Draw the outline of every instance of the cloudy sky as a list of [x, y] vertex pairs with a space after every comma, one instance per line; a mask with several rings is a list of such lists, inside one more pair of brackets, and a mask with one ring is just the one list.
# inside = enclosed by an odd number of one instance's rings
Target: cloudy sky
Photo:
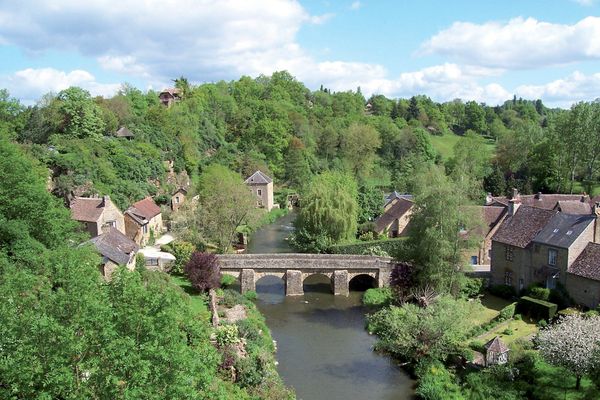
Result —
[[160, 89], [169, 85], [171, 79], [184, 75], [193, 83], [238, 79], [242, 75], [256, 76], [286, 69], [313, 90], [323, 85], [334, 90], [354, 90], [360, 86], [363, 93], [400, 97], [425, 94], [441, 102], [461, 97], [495, 105], [515, 95], [526, 98], [541, 98], [549, 105], [567, 107], [574, 102], [600, 98], [600, 0], [505, 0], [501, 1], [381, 0], [313, 0], [309, 1], [279, 0], [51, 0], [0, 0], [0, 87], [7, 87], [12, 95], [30, 103], [49, 91], [59, 91], [71, 85], [84, 87], [94, 94], [112, 95], [124, 81], [143, 89]]

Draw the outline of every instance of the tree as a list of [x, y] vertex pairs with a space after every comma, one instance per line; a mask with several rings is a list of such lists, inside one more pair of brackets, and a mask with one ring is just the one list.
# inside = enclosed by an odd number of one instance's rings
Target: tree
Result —
[[481, 135], [486, 132], [485, 111], [479, 104], [474, 101], [470, 101], [465, 104], [465, 121], [464, 130], [472, 130]]
[[219, 261], [216, 255], [212, 253], [198, 252], [194, 252], [185, 266], [184, 269], [185, 274], [191, 282], [193, 287], [200, 291], [207, 291], [210, 289], [218, 288], [220, 285], [220, 278], [221, 280]]
[[460, 289], [460, 283], [459, 274], [462, 274], [463, 260], [463, 250], [470, 247], [477, 242], [477, 235], [471, 234], [466, 238], [461, 232], [472, 232], [478, 224], [477, 213], [476, 209], [469, 207], [464, 195], [464, 186], [457, 182], [450, 181], [439, 167], [433, 166], [426, 169], [416, 177], [416, 186], [420, 191], [416, 193], [414, 210], [408, 227], [409, 233], [407, 244], [411, 259], [415, 267], [416, 281], [419, 285], [431, 285], [438, 293], [450, 293], [457, 294]]
[[363, 184], [358, 188], [358, 205], [359, 209], [358, 216], [358, 224], [362, 224], [373, 220], [383, 212], [383, 201], [384, 199], [382, 191], [373, 185]]
[[381, 140], [377, 131], [371, 126], [353, 123], [347, 130], [343, 131], [340, 140], [340, 152], [345, 166], [356, 178], [363, 178], [369, 175], [373, 167], [375, 152], [381, 144]]
[[99, 108], [92, 99], [88, 91], [77, 87], [71, 87], [60, 92], [57, 97], [59, 104], [59, 108], [62, 118], [61, 130], [64, 134], [73, 138], [100, 137], [105, 133], [105, 125]]
[[215, 244], [220, 252], [224, 253], [230, 251], [232, 242], [236, 236], [237, 229], [243, 224], [252, 225], [258, 217], [255, 197], [244, 183], [239, 175], [223, 166], [214, 164], [205, 169], [199, 178], [199, 201], [196, 209], [194, 223], [204, 237]]
[[299, 190], [310, 180], [311, 174], [310, 166], [308, 162], [305, 146], [300, 139], [293, 137], [290, 141], [287, 151], [287, 155], [285, 163], [286, 179], [290, 186]]
[[580, 389], [581, 378], [591, 371], [596, 361], [594, 354], [600, 350], [600, 316], [585, 317], [579, 314], [573, 314], [561, 318], [558, 322], [539, 332], [535, 340], [543, 358], [551, 364], [565, 368], [576, 376], [576, 389]]
[[297, 230], [295, 237], [296, 242], [305, 249], [311, 249], [311, 242], [314, 246], [317, 241], [324, 242], [324, 246], [354, 238], [357, 228], [357, 218], [358, 210], [356, 182], [351, 176], [337, 172], [327, 172], [314, 177], [302, 195], [302, 205], [295, 223]]
[[408, 119], [418, 119], [420, 115], [420, 110], [418, 101], [417, 97], [414, 96], [410, 98], [408, 109]]

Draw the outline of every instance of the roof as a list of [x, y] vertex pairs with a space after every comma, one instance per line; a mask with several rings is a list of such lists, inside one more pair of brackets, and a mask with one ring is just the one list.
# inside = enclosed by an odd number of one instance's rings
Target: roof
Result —
[[401, 199], [401, 198], [412, 201], [414, 196], [410, 194], [401, 194], [396, 191], [394, 191], [385, 197], [385, 205], [388, 205], [392, 200], [397, 199]]
[[563, 201], [558, 201], [555, 208], [564, 213], [569, 214], [587, 215], [591, 214], [592, 210], [589, 202], [583, 202], [579, 200], [565, 200]]
[[384, 213], [375, 220], [376, 228], [377, 232], [382, 232], [390, 226], [395, 220], [399, 219], [403, 216], [413, 207], [414, 203], [413, 201], [403, 198], [391, 200], [395, 201]]
[[75, 197], [70, 204], [72, 219], [85, 222], [97, 222], [103, 212], [105, 205], [105, 198], [95, 198]]
[[171, 194], [174, 195], [181, 192], [181, 193], [186, 194], [188, 193], [188, 190], [186, 188], [182, 187], [179, 187]]
[[181, 90], [177, 88], [166, 88], [161, 91], [160, 94], [167, 93], [174, 97], [177, 96], [179, 97], [181, 93]]
[[568, 269], [569, 273], [590, 279], [600, 281], [600, 244], [590, 242]]
[[595, 220], [595, 216], [589, 215], [573, 215], [561, 213], [556, 213], [535, 237], [532, 242], [534, 242], [562, 248], [569, 248], [588, 226]]
[[[589, 196], [578, 194], [546, 194], [539, 193], [532, 195], [519, 195], [522, 205], [540, 208], [548, 210], [554, 209], [559, 201], [580, 201], [589, 203]], [[490, 201], [488, 201], [488, 205], [495, 203], [499, 203], [507, 206], [510, 199], [505, 196], [500, 196], [498, 197], [491, 197]]]
[[508, 351], [509, 351], [508, 347], [503, 343], [499, 337], [500, 336], [496, 336], [485, 344], [484, 347], [488, 352], [504, 353]]
[[531, 206], [521, 205], [513, 216], [508, 216], [504, 221], [492, 238], [492, 240], [517, 247], [524, 248], [530, 243], [558, 211], [554, 210], [547, 210]]
[[[483, 237], [487, 237], [490, 233], [501, 221], [506, 212], [506, 207], [500, 206], [468, 206], [477, 208], [479, 212], [481, 217], [482, 225], [477, 226], [471, 230], [473, 234], [474, 233]], [[464, 237], [471, 237], [471, 232], [467, 232]]]
[[135, 203], [130, 207], [127, 211], [145, 219], [149, 220], [157, 215], [161, 213], [161, 209], [154, 201], [151, 197], [146, 197], [146, 198]]
[[98, 252], [104, 257], [120, 265], [127, 264], [131, 258], [131, 254], [135, 253], [139, 250], [139, 246], [133, 241], [115, 228], [111, 228], [104, 233], [91, 239], [89, 242], [93, 244]]
[[115, 136], [120, 137], [134, 137], [134, 135], [128, 128], [124, 127], [120, 127], [115, 134]]
[[243, 182], [250, 185], [264, 184], [267, 184], [273, 182], [271, 178], [259, 170], [255, 172]]

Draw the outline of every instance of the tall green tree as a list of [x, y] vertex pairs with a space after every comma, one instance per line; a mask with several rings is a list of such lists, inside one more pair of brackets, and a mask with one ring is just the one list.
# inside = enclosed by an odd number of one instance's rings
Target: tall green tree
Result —
[[100, 108], [95, 104], [88, 91], [77, 87], [71, 87], [60, 92], [57, 97], [59, 104], [59, 108], [62, 118], [62, 122], [60, 128], [63, 134], [73, 138], [101, 137], [105, 132], [105, 127]]
[[373, 169], [376, 151], [382, 143], [378, 132], [372, 126], [353, 123], [347, 130], [343, 131], [340, 140], [340, 150], [344, 165], [356, 178], [364, 178], [368, 176]]

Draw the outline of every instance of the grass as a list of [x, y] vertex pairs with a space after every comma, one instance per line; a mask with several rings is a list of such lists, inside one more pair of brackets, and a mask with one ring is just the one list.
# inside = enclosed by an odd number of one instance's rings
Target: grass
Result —
[[501, 298], [490, 294], [486, 294], [481, 300], [481, 305], [475, 309], [473, 311], [470, 315], [470, 322], [473, 327], [482, 325], [490, 321], [498, 316], [500, 312], [500, 310], [510, 304], [512, 303], [507, 300]]
[[185, 293], [189, 295], [190, 303], [192, 310], [203, 318], [210, 319], [210, 313], [207, 306], [206, 300], [206, 296], [199, 294], [197, 290], [193, 288], [190, 282], [183, 276], [171, 275], [171, 282], [181, 288]]
[[533, 391], [534, 398], [545, 400], [556, 399], [579, 400], [596, 399], [600, 398], [600, 393], [590, 379], [584, 377], [581, 382], [581, 389], [575, 390], [576, 379], [574, 375], [562, 368], [553, 366], [548, 364], [542, 360], [538, 360], [535, 365], [538, 378], [537, 377]]
[[[533, 336], [538, 330], [536, 323], [525, 318], [522, 320], [511, 320], [507, 323], [503, 323], [488, 332], [479, 339], [485, 343], [497, 336], [507, 345], [509, 345], [519, 339], [524, 339]], [[511, 330], [513, 334], [507, 334], [503, 333], [508, 329]]]
[[[443, 135], [431, 135], [430, 140], [433, 146], [436, 150], [441, 156], [444, 161], [448, 160], [450, 158], [454, 155], [454, 147], [460, 140], [462, 137], [453, 133], [447, 133]], [[486, 139], [486, 144], [490, 150], [492, 155], [495, 151], [495, 142], [491, 139]]]

